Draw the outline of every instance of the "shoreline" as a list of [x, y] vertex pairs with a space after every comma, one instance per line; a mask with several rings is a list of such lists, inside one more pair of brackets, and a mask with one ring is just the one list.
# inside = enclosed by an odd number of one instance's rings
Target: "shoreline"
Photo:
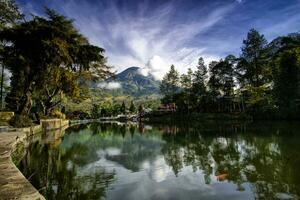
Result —
[[19, 199], [24, 200], [45, 200], [44, 196], [40, 194], [38, 190], [33, 186], [17, 167], [13, 161], [14, 152], [18, 149], [18, 145], [25, 145], [26, 140], [32, 136], [36, 134], [40, 133], [44, 130], [51, 130], [60, 129], [69, 126], [69, 120], [56, 120], [55, 124], [52, 119], [49, 123], [45, 122], [45, 121], [39, 125], [29, 127], [25, 128], [15, 129], [14, 128], [10, 131], [0, 132], [0, 199], [3, 200]]
[[11, 199], [28, 199], [39, 200], [37, 199], [43, 200], [45, 199], [31, 183], [27, 179], [15, 165], [12, 159], [13, 154], [17, 147], [21, 143], [25, 143], [26, 139], [33, 135], [42, 131], [42, 130], [39, 131], [27, 132], [20, 130], [10, 132], [4, 132], [0, 133], [0, 193], [0, 199], [6, 200]]

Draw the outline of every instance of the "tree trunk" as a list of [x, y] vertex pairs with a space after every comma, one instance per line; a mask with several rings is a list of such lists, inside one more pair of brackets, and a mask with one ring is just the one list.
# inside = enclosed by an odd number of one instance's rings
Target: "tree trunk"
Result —
[[0, 90], [1, 96], [1, 109], [3, 109], [3, 91], [4, 77], [4, 67], [2, 63], [2, 67], [1, 82], [1, 92]]
[[27, 117], [30, 113], [32, 106], [32, 94], [30, 90], [28, 90], [23, 98], [23, 101], [20, 106], [18, 111], [16, 112], [22, 115], [27, 115]]

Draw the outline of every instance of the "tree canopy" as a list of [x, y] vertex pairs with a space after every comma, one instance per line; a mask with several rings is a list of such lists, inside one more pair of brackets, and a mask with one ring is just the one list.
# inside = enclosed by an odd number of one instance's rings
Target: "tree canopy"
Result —
[[9, 42], [11, 45], [5, 47], [2, 53], [4, 60], [4, 64], [12, 74], [11, 81], [11, 90], [6, 99], [8, 108], [22, 115], [29, 115], [31, 110], [32, 106], [42, 106], [44, 114], [48, 114], [58, 103], [57, 99], [63, 94], [74, 97], [78, 97], [80, 90], [80, 79], [87, 76], [95, 78], [103, 78], [109, 74], [109, 67], [105, 64], [104, 49], [90, 44], [86, 38], [75, 28], [72, 21], [50, 9], [46, 9], [46, 17], [33, 16], [32, 20], [20, 23], [11, 27], [5, 28], [0, 32], [0, 40]]
[[[180, 76], [180, 82], [178, 79], [178, 73], [174, 73], [174, 66], [165, 76], [162, 82], [161, 89], [169, 88], [176, 85], [176, 90], [170, 90], [173, 92], [164, 92], [163, 103], [176, 102], [179, 111], [206, 112], [212, 113], [217, 112], [230, 113], [237, 112], [241, 113], [245, 112], [255, 117], [266, 118], [299, 118], [297, 113], [300, 113], [300, 66], [299, 62], [300, 56], [300, 33], [291, 34], [287, 36], [277, 38], [269, 44], [264, 36], [254, 29], [251, 29], [244, 40], [241, 49], [241, 55], [237, 57], [230, 55], [218, 61], [212, 61], [207, 67], [203, 58], [199, 58], [198, 64], [194, 72], [189, 69], [187, 73]], [[169, 99], [171, 93], [173, 98]], [[172, 77], [173, 82], [169, 81]]]

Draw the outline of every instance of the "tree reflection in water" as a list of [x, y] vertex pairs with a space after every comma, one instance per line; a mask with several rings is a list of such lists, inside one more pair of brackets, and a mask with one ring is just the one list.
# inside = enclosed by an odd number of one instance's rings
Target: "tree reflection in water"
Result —
[[[118, 189], [118, 181], [125, 176], [120, 176], [116, 170], [120, 166], [125, 170], [129, 170], [133, 177], [147, 170], [146, 165], [154, 166], [160, 163], [160, 169], [164, 165], [172, 169], [174, 178], [184, 176], [186, 169], [191, 168], [193, 173], [201, 173], [205, 184], [210, 185], [217, 183], [230, 183], [235, 185], [236, 191], [243, 192], [250, 188], [254, 199], [298, 198], [300, 194], [300, 176], [298, 172], [300, 161], [298, 154], [300, 150], [300, 139], [298, 135], [299, 126], [294, 124], [283, 124], [277, 125], [265, 123], [256, 124], [238, 123], [226, 123], [206, 122], [202, 123], [167, 125], [155, 125], [151, 126], [142, 124], [138, 125], [98, 124], [91, 124], [71, 127], [63, 138], [61, 144], [53, 145], [53, 141], [49, 142], [37, 141], [30, 144], [24, 158], [19, 166], [24, 175], [49, 199], [100, 199], [109, 196], [111, 191]], [[167, 181], [171, 179], [171, 175], [164, 175], [154, 167], [150, 169], [149, 176], [153, 176], [157, 184], [162, 181]]]

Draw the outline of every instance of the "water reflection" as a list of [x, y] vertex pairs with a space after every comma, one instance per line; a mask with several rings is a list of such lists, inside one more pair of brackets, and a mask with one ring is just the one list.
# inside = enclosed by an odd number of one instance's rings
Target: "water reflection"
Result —
[[298, 155], [300, 151], [299, 124], [283, 124], [261, 123], [257, 124], [237, 123], [226, 123], [207, 122], [203, 123], [168, 125], [123, 125], [111, 123], [107, 124], [88, 124], [70, 127], [63, 138], [58, 137], [57, 133], [49, 139], [49, 132], [45, 138], [31, 142], [24, 158], [19, 165], [20, 169], [30, 180], [35, 187], [49, 199], [225, 199], [298, 199], [300, 192], [300, 176], [298, 172], [300, 161]]

